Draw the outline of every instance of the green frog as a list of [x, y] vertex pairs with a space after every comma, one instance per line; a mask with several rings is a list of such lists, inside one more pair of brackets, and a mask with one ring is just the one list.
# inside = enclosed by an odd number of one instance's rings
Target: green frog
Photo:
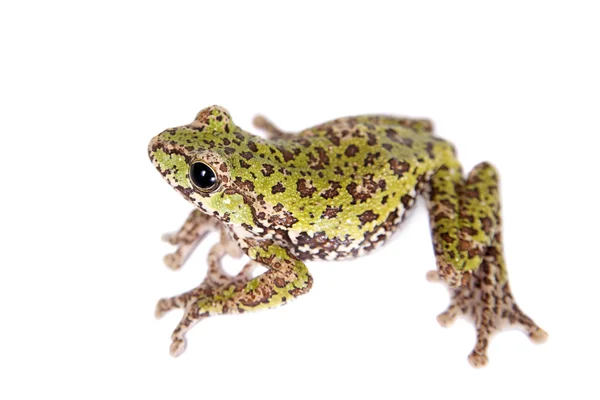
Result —
[[[426, 274], [429, 280], [446, 282], [451, 292], [450, 306], [437, 317], [442, 326], [449, 325], [459, 314], [474, 319], [478, 338], [468, 360], [476, 368], [488, 363], [486, 352], [490, 335], [507, 325], [518, 325], [535, 342], [544, 342], [548, 335], [518, 308], [510, 291], [503, 253], [498, 173], [490, 163], [477, 164], [465, 177], [452, 144], [434, 135], [431, 121], [382, 115], [369, 115], [341, 118], [295, 133], [283, 132], [261, 115], [253, 123], [267, 134], [263, 138], [239, 129], [225, 108], [213, 105], [199, 112], [192, 123], [163, 131], [151, 140], [148, 149], [151, 161], [168, 183], [195, 207], [179, 231], [163, 238], [177, 247], [175, 252], [165, 256], [165, 262], [171, 269], [179, 269], [208, 232], [217, 231], [221, 239], [209, 250], [207, 275], [198, 287], [180, 295], [159, 300], [156, 309], [157, 318], [175, 308], [182, 308], [185, 314], [172, 334], [171, 355], [178, 356], [185, 350], [185, 334], [199, 321], [213, 315], [240, 313], [280, 306], [309, 291], [314, 282], [304, 262], [311, 260], [343, 260], [363, 256], [384, 244], [399, 226], [419, 195], [424, 196], [428, 208], [437, 269]], [[223, 271], [221, 261], [224, 256], [240, 257], [245, 253], [250, 259], [236, 276]], [[267, 271], [255, 277], [254, 269], [260, 265]]]

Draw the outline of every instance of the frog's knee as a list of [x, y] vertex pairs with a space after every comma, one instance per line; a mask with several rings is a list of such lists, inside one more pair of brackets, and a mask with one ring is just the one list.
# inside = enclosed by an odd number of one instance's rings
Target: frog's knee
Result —
[[468, 181], [472, 181], [474, 177], [480, 177], [478, 178], [485, 177], [497, 182], [498, 177], [498, 172], [496, 168], [489, 162], [485, 161], [478, 164], [471, 170], [469, 174]]

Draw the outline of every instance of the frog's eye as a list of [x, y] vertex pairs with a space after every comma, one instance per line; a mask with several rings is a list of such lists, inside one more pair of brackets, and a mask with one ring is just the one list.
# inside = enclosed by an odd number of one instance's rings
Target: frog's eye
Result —
[[205, 163], [199, 161], [192, 164], [190, 170], [190, 178], [194, 186], [200, 190], [206, 192], [211, 191], [217, 188], [218, 184], [218, 180], [216, 175], [213, 169]]

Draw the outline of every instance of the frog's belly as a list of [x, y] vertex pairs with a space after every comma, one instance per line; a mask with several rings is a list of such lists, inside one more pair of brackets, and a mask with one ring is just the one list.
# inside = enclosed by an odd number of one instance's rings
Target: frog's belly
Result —
[[406, 212], [414, 202], [414, 199], [408, 207], [401, 205], [390, 213], [384, 221], [384, 222], [365, 232], [361, 238], [353, 238], [349, 236], [341, 237], [336, 236], [332, 237], [328, 237], [324, 231], [317, 232], [312, 235], [306, 232], [300, 232], [292, 231], [288, 232], [289, 238], [291, 242], [291, 249], [296, 256], [302, 260], [313, 260], [317, 259], [330, 260], [341, 260], [359, 257], [383, 245], [396, 229], [406, 214]]

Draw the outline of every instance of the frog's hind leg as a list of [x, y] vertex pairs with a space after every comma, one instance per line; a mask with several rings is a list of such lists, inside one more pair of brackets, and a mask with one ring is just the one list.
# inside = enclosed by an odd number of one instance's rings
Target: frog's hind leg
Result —
[[[449, 307], [437, 317], [442, 326], [449, 326], [457, 316], [462, 315], [472, 318], [475, 322], [477, 337], [475, 346], [469, 357], [469, 362], [476, 367], [485, 366], [488, 360], [486, 353], [490, 337], [495, 332], [507, 325], [516, 325], [525, 331], [533, 342], [539, 343], [545, 341], [547, 334], [519, 309], [515, 302], [509, 287], [503, 253], [499, 196], [497, 192], [497, 173], [491, 165], [483, 163], [475, 167], [464, 184], [455, 180], [458, 195], [457, 216], [462, 225], [456, 228], [457, 248], [436, 245], [436, 256], [440, 270], [428, 272], [428, 278], [433, 281], [443, 280], [450, 284], [451, 300]], [[453, 236], [449, 231], [452, 226], [439, 215], [451, 215], [451, 211], [445, 209], [443, 214], [432, 214], [432, 225], [434, 229], [434, 239], [450, 241]], [[461, 264], [463, 270], [448, 274], [448, 268], [456, 268], [445, 259], [444, 249], [453, 255], [459, 254], [463, 257], [469, 257], [477, 263]], [[437, 187], [438, 192], [436, 197], [443, 189]], [[468, 253], [461, 255], [461, 250]], [[443, 222], [440, 226], [435, 223]], [[457, 280], [456, 276], [463, 277]]]

